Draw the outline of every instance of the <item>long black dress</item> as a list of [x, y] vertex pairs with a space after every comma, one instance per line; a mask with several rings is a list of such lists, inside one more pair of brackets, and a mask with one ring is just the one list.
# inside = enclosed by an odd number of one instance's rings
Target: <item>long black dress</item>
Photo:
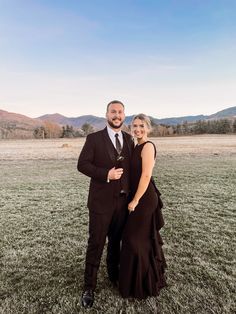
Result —
[[[161, 209], [163, 205], [160, 197], [160, 193], [156, 187], [152, 177], [149, 185], [134, 211], [130, 213], [128, 220], [123, 233], [120, 261], [119, 290], [123, 298], [131, 297], [143, 299], [149, 296], [155, 296], [159, 294], [160, 289], [166, 285], [164, 273], [166, 267], [166, 263], [162, 248], [163, 243], [159, 231], [164, 225]], [[138, 186], [142, 171], [142, 163], [141, 152], [146, 142], [135, 147], [132, 160], [131, 173], [131, 197], [135, 194]], [[156, 148], [155, 153], [156, 156]]]

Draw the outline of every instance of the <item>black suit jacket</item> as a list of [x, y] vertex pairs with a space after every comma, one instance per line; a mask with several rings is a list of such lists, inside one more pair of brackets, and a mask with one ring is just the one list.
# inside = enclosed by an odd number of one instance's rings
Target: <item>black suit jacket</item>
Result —
[[[116, 180], [111, 180], [108, 184], [107, 179], [109, 170], [115, 166], [116, 162], [116, 158], [114, 152], [114, 147], [110, 139], [106, 128], [102, 130], [88, 135], [85, 143], [80, 154], [77, 167], [80, 172], [91, 178], [90, 183], [89, 193], [88, 200], [88, 206], [89, 210], [98, 213], [105, 213], [111, 211], [112, 204], [114, 200]], [[131, 136], [127, 133], [122, 131], [124, 141], [125, 141], [128, 147], [128, 152], [129, 156], [125, 156], [125, 158], [131, 159], [132, 151], [133, 153], [134, 144]], [[128, 176], [128, 179], [130, 174], [124, 172], [122, 176]]]

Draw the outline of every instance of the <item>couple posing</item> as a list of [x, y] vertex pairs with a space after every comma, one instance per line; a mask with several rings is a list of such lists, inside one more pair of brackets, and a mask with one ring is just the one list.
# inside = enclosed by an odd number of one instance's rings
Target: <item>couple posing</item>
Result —
[[87, 308], [92, 307], [94, 300], [94, 291], [96, 286], [97, 274], [106, 239], [108, 236], [107, 255], [106, 259], [108, 276], [113, 285], [119, 289], [121, 296], [125, 298], [130, 297], [141, 299], [159, 294], [160, 289], [166, 285], [164, 274], [166, 264], [162, 249], [162, 241], [159, 231], [164, 224], [161, 210], [162, 204], [159, 192], [152, 178], [152, 173], [156, 156], [156, 149], [154, 144], [147, 139], [151, 126], [149, 118], [142, 114], [135, 116], [132, 122], [131, 130], [138, 143], [135, 147], [132, 137], [127, 133], [121, 130], [125, 118], [123, 102], [115, 100], [107, 104], [107, 126], [104, 130], [88, 135], [78, 161], [78, 170], [91, 178], [88, 200], [89, 216], [89, 236], [86, 257], [84, 280], [84, 288], [81, 300], [83, 307]]

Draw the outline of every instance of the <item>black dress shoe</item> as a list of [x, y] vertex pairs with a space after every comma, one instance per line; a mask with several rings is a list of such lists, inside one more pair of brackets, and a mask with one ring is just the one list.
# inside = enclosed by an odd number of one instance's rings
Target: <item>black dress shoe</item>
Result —
[[93, 290], [85, 290], [82, 295], [81, 299], [81, 303], [83, 307], [87, 308], [91, 308], [93, 305], [94, 299], [94, 295]]

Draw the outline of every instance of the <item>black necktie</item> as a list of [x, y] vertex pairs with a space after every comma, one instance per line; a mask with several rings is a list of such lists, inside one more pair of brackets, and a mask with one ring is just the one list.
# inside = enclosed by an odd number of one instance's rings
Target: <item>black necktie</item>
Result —
[[115, 135], [115, 139], [116, 149], [118, 153], [119, 156], [122, 150], [121, 144], [119, 138], [118, 139], [119, 134], [117, 132]]

